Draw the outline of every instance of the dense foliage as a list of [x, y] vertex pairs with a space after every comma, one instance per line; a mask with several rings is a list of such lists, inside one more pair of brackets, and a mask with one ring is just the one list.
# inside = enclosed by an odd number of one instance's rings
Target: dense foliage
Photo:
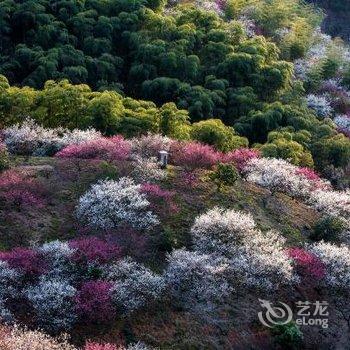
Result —
[[[322, 83], [350, 70], [346, 51], [331, 40], [320, 36], [316, 29], [321, 17], [317, 10], [296, 0], [278, 2], [255, 1], [252, 7], [250, 1], [233, 0], [218, 2], [197, 1], [196, 6], [161, 2], [121, 1], [104, 1], [103, 6], [97, 1], [73, 2], [52, 2], [45, 0], [38, 2], [29, 0], [19, 3], [8, 1], [2, 5], [2, 16], [0, 72], [12, 83], [23, 87], [10, 86], [5, 77], [1, 78], [0, 98], [1, 104], [0, 111], [3, 127], [22, 120], [28, 114], [47, 127], [85, 128], [91, 126], [107, 134], [121, 133], [128, 137], [149, 131], [157, 132], [180, 139], [190, 138], [213, 145], [222, 152], [256, 143], [266, 143], [262, 149], [264, 155], [292, 159], [296, 165], [316, 166], [328, 176], [347, 166], [350, 150], [349, 139], [337, 134], [333, 125], [327, 117], [334, 118], [340, 131], [347, 133], [349, 125], [346, 106], [350, 105], [345, 78], [337, 89]], [[189, 120], [194, 123], [190, 128]], [[310, 94], [303, 98], [305, 92]]]

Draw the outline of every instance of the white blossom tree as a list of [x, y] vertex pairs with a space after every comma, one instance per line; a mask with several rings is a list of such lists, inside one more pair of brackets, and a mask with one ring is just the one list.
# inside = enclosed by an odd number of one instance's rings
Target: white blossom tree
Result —
[[342, 290], [350, 292], [350, 250], [348, 246], [344, 245], [339, 246], [321, 241], [321, 242], [316, 243], [309, 247], [310, 251], [319, 258], [324, 265], [325, 271], [324, 283], [326, 286], [336, 290]]
[[52, 155], [67, 145], [78, 144], [102, 137], [101, 133], [93, 129], [83, 130], [75, 129], [71, 131], [60, 128], [54, 129], [47, 129], [37, 124], [34, 120], [28, 118], [21, 124], [16, 124], [3, 130], [4, 141], [10, 152], [15, 154], [43, 156], [48, 155]]
[[306, 99], [308, 108], [312, 109], [316, 114], [319, 118], [323, 118], [330, 117], [333, 111], [331, 104], [327, 96], [318, 96], [313, 94], [309, 94]]
[[59, 277], [67, 279], [72, 279], [72, 263], [70, 259], [74, 253], [74, 249], [69, 246], [68, 242], [62, 242], [57, 240], [44, 244], [38, 248], [38, 251], [45, 260], [49, 267], [49, 270], [46, 274], [47, 277]]
[[311, 193], [309, 201], [312, 206], [317, 210], [322, 212], [325, 214], [333, 216], [342, 217], [349, 222], [350, 218], [350, 190], [342, 191], [318, 190]]
[[207, 308], [211, 309], [217, 305], [225, 302], [225, 298], [229, 297], [233, 290], [233, 286], [228, 283], [229, 265], [225, 258], [208, 254], [203, 254], [180, 249], [172, 252], [167, 258], [168, 262], [168, 266], [165, 273], [165, 277], [170, 294], [183, 304], [185, 307], [193, 309], [200, 305], [199, 308]]
[[0, 319], [3, 321], [8, 322], [13, 320], [13, 316], [12, 314], [6, 305], [7, 300], [12, 297], [16, 296], [18, 291], [17, 288], [20, 282], [21, 275], [19, 271], [10, 267], [7, 262], [0, 260]]
[[236, 246], [242, 244], [246, 236], [252, 237], [257, 232], [255, 223], [251, 214], [246, 214], [242, 212], [233, 210], [226, 210], [216, 207], [197, 217], [191, 229], [191, 233], [193, 238], [195, 249], [203, 253], [229, 254], [229, 255]]
[[230, 268], [230, 273], [228, 277], [234, 285], [242, 285], [260, 288], [261, 289], [271, 289], [280, 285], [294, 282], [295, 280], [291, 263], [287, 258], [284, 249], [284, 240], [278, 233], [271, 231], [264, 234], [256, 228], [255, 223], [251, 215], [239, 211], [214, 208], [196, 218], [196, 219], [191, 231], [194, 243], [194, 247], [202, 253], [209, 253], [218, 256], [224, 256], [228, 261]]
[[298, 172], [299, 168], [282, 159], [266, 158], [254, 158], [249, 161], [243, 171], [247, 180], [260, 186], [267, 188], [272, 192], [277, 192], [275, 191], [283, 192], [293, 197], [308, 198], [311, 192], [319, 188], [329, 188], [330, 186], [329, 182], [321, 179], [314, 181], [309, 179]]
[[158, 224], [158, 219], [152, 212], [148, 210], [150, 204], [146, 198], [146, 195], [140, 192], [141, 186], [136, 184], [132, 179], [125, 177], [115, 181], [107, 180], [99, 182], [91, 187], [92, 188], [80, 198], [77, 210], [78, 219], [87, 224], [98, 229], [108, 229], [115, 228], [122, 225], [127, 224], [137, 229], [149, 229]]
[[38, 284], [28, 288], [25, 293], [26, 297], [30, 302], [35, 310], [38, 322], [43, 328], [54, 332], [69, 330], [76, 320], [76, 315], [74, 309], [73, 299], [76, 293], [76, 289], [64, 280], [60, 279], [50, 279], [43, 277]]
[[161, 298], [165, 285], [163, 277], [156, 274], [144, 266], [134, 261], [130, 258], [126, 258], [104, 269], [104, 278], [113, 283], [112, 293], [114, 302], [127, 314], [132, 312], [144, 306], [148, 303]]

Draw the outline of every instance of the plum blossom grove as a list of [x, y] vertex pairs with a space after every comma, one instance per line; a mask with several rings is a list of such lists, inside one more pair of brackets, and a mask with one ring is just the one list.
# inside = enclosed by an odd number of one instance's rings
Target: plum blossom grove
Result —
[[[70, 159], [92, 159], [114, 165], [129, 164], [128, 176], [118, 174], [114, 179], [93, 180], [92, 185], [77, 196], [76, 216], [83, 229], [87, 229], [87, 234], [67, 241], [56, 240], [29, 248], [20, 247], [0, 253], [0, 318], [9, 323], [6, 329], [6, 336], [0, 339], [8, 349], [12, 350], [10, 343], [18, 344], [18, 350], [27, 342], [44, 344], [58, 350], [75, 349], [65, 339], [55, 338], [38, 331], [30, 331], [18, 328], [24, 318], [19, 308], [28, 308], [32, 316], [31, 324], [52, 335], [69, 332], [80, 326], [106, 325], [130, 320], [160, 305], [183, 309], [196, 317], [217, 315], [242, 293], [269, 293], [304, 285], [305, 281], [321, 290], [350, 292], [349, 246], [322, 242], [291, 247], [282, 234], [270, 228], [263, 228], [249, 211], [212, 206], [187, 219], [191, 227], [187, 229], [188, 243], [180, 242], [170, 247], [163, 224], [164, 217], [176, 219], [181, 210], [176, 201], [182, 194], [164, 187], [172, 181], [172, 171], [180, 169], [187, 174], [206, 174], [213, 171], [218, 163], [232, 164], [240, 175], [240, 184], [268, 189], [272, 198], [278, 191], [307, 204], [321, 215], [335, 217], [348, 224], [350, 216], [350, 192], [333, 190], [329, 181], [321, 178], [313, 169], [293, 165], [285, 159], [264, 158], [258, 149], [239, 148], [223, 154], [212, 146], [193, 141], [178, 141], [159, 135], [148, 135], [128, 140], [120, 136], [104, 137], [94, 131], [55, 131], [54, 136], [28, 122], [22, 128], [28, 131], [16, 139], [16, 133], [8, 130], [3, 139], [12, 154], [55, 154], [55, 162]], [[38, 181], [27, 174], [8, 169], [0, 174], [0, 198], [7, 205], [17, 203], [16, 208], [19, 212], [29, 207], [44, 208], [46, 203]], [[144, 238], [163, 260], [158, 266], [141, 254], [129, 253], [122, 244], [123, 240], [130, 240], [134, 250], [148, 250], [140, 243]], [[160, 169], [154, 157], [162, 149], [169, 150], [171, 166], [166, 170]], [[120, 350], [113, 344], [88, 341], [82, 350]], [[148, 349], [143, 344], [137, 343], [124, 349]], [[40, 133], [44, 133], [48, 141], [44, 144], [40, 142]], [[197, 181], [207, 186], [209, 180], [204, 177]], [[69, 134], [72, 141], [58, 142], [56, 137], [67, 140]], [[119, 234], [124, 235], [120, 241], [115, 238]], [[154, 238], [162, 235], [163, 242]]]
[[[344, 349], [349, 342], [350, 316], [350, 28], [350, 0], [20, 0], [5, 0], [0, 8], [0, 350], [290, 349]], [[293, 312], [290, 322], [274, 319], [287, 304]], [[272, 315], [272, 327], [261, 321]]]
[[[131, 258], [123, 259], [118, 248], [114, 243], [95, 237], [91, 237], [67, 242], [55, 241], [35, 248], [27, 249], [31, 254], [24, 255], [19, 249], [14, 249], [11, 253], [12, 259], [7, 259], [6, 255], [0, 256], [0, 278], [2, 285], [0, 299], [1, 317], [8, 322], [14, 322], [20, 319], [16, 305], [23, 305], [27, 303], [33, 310], [35, 324], [42, 329], [54, 334], [69, 330], [77, 323], [104, 324], [123, 315], [128, 315], [132, 312], [162, 297], [165, 287], [164, 278], [154, 273], [140, 263], [136, 263]], [[39, 256], [42, 269], [38, 270], [32, 256]], [[94, 270], [100, 272], [94, 277], [90, 272]], [[28, 269], [36, 273], [27, 274]]]

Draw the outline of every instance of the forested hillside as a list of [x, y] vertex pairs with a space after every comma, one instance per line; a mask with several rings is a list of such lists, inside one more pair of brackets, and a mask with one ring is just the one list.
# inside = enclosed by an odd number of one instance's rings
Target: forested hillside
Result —
[[[329, 28], [330, 35], [323, 32], [324, 12], [315, 5], [299, 0], [0, 0], [0, 350], [72, 350], [235, 349], [347, 349], [350, 339], [350, 49], [347, 43], [333, 36], [344, 29]], [[321, 3], [338, 19], [338, 11], [346, 15], [346, 1]], [[313, 311], [300, 318], [300, 306]]]
[[[328, 166], [344, 171], [350, 151], [349, 140], [341, 134], [337, 135], [333, 119], [341, 130], [348, 133], [349, 123], [346, 114], [350, 105], [347, 90], [349, 69], [347, 48], [314, 32], [322, 19], [318, 11], [297, 1], [273, 2], [230, 1], [222, 3], [198, 2], [194, 8], [191, 4], [175, 6], [157, 2], [144, 5], [136, 1], [83, 1], [27, 1], [22, 2], [6, 1], [2, 2], [1, 51], [0, 70], [12, 85], [27, 86], [21, 89], [9, 87], [5, 78], [1, 92], [2, 125], [22, 120], [28, 114], [46, 126], [81, 127], [92, 126], [108, 134], [119, 132], [128, 136], [131, 129], [150, 131], [167, 133], [156, 125], [156, 108], [173, 101], [179, 109], [188, 111], [178, 113], [171, 107], [179, 123], [187, 119], [194, 122], [211, 118], [219, 119], [253, 144], [265, 144], [264, 152], [268, 155], [292, 158], [295, 164], [315, 166], [327, 176], [335, 171]], [[56, 85], [48, 79], [65, 79], [78, 86]], [[155, 103], [136, 102], [124, 97], [147, 100]], [[183, 129], [183, 134], [176, 137], [189, 138]], [[44, 89], [41, 93], [31, 88]], [[61, 104], [61, 98], [65, 98], [66, 104]], [[97, 94], [93, 90], [106, 91]], [[294, 72], [292, 61], [296, 63]]]

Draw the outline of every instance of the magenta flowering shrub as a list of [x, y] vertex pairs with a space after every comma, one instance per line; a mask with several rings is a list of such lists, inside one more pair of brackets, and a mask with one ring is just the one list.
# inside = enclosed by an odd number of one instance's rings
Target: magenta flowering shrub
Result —
[[259, 158], [261, 154], [259, 150], [252, 149], [246, 148], [241, 148], [230, 152], [224, 155], [222, 161], [224, 163], [233, 163], [237, 169], [237, 170], [241, 172], [244, 168], [250, 159]]
[[37, 180], [31, 177], [23, 171], [9, 169], [0, 175], [0, 196], [6, 203], [10, 205], [14, 205], [18, 209], [24, 207], [28, 207], [33, 206], [39, 208], [44, 206], [44, 192]]
[[25, 190], [16, 189], [12, 189], [7, 191], [2, 194], [3, 200], [4, 198], [6, 202], [14, 204], [17, 207], [28, 206], [33, 206], [39, 208], [43, 207], [43, 203], [42, 200], [29, 191]]
[[84, 321], [100, 323], [104, 323], [113, 320], [116, 315], [116, 311], [114, 306], [112, 302], [112, 294], [111, 290], [114, 284], [104, 281], [88, 281], [83, 284], [75, 299], [77, 312], [78, 316]]
[[315, 255], [303, 249], [299, 248], [291, 248], [287, 250], [288, 256], [293, 260], [297, 270], [301, 276], [309, 276], [317, 280], [322, 279], [325, 275], [326, 272], [325, 267], [321, 260]]
[[69, 242], [69, 246], [75, 251], [72, 255], [72, 259], [77, 262], [82, 263], [96, 263], [103, 264], [114, 260], [118, 260], [121, 256], [121, 251], [119, 247], [113, 243], [109, 243], [103, 240], [96, 237], [87, 237], [73, 240]]
[[313, 181], [317, 181], [321, 179], [320, 178], [319, 176], [313, 169], [305, 167], [301, 167], [296, 170], [296, 174], [302, 175], [303, 176], [309, 180]]
[[196, 142], [179, 142], [173, 144], [171, 150], [170, 161], [176, 165], [183, 166], [187, 168], [210, 168], [220, 161], [222, 157], [222, 154], [214, 149], [213, 147]]
[[11, 268], [15, 268], [26, 274], [31, 276], [36, 275], [42, 274], [45, 270], [46, 267], [44, 262], [41, 258], [38, 252], [32, 249], [26, 248], [20, 248], [20, 247], [8, 252], [0, 252], [0, 260], [6, 261]]
[[151, 204], [151, 208], [156, 209], [161, 209], [158, 207], [162, 207], [166, 206], [166, 212], [170, 214], [176, 214], [179, 210], [174, 200], [174, 196], [177, 194], [173, 191], [163, 190], [159, 185], [153, 184], [145, 183], [141, 185], [141, 192], [146, 194], [147, 198]]
[[66, 147], [57, 153], [56, 156], [62, 158], [70, 158], [93, 159], [98, 159], [110, 161], [122, 160], [126, 160], [128, 158], [131, 151], [131, 147], [130, 142], [126, 141], [123, 137], [118, 135], [110, 138], [102, 138], [95, 139], [78, 144], [73, 144]]

